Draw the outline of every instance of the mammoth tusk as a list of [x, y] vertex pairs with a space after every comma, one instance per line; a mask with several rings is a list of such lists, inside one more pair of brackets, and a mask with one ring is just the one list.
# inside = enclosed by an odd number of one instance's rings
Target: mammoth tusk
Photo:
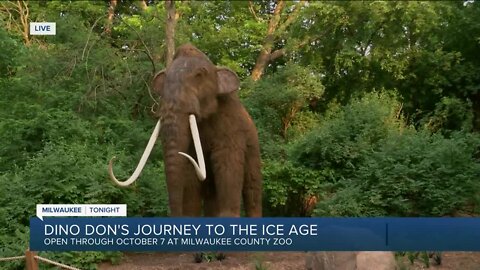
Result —
[[206, 179], [206, 170], [203, 152], [200, 139], [197, 125], [195, 115], [191, 114], [189, 117], [190, 127], [196, 153], [198, 159], [199, 165], [196, 162], [192, 157], [187, 154], [183, 152], [179, 152], [179, 154], [184, 156], [191, 162], [195, 169], [198, 178], [202, 181]]
[[160, 127], [160, 120], [158, 120], [158, 121], [151, 136], [144, 152], [141, 158], [137, 167], [131, 177], [125, 181], [120, 181], [114, 176], [113, 169], [113, 160], [117, 157], [114, 157], [110, 160], [108, 168], [110, 179], [118, 185], [124, 187], [131, 185], [134, 181], [136, 181], [138, 177], [142, 171], [145, 164], [152, 150], [159, 133]]

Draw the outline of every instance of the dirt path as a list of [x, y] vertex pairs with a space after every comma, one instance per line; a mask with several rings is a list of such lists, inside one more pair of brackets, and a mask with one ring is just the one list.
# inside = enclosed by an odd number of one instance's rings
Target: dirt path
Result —
[[[227, 257], [225, 260], [199, 263], [193, 263], [193, 253], [127, 253], [120, 265], [113, 265], [106, 263], [100, 265], [99, 270], [178, 270], [182, 269], [203, 270], [224, 270], [228, 269], [239, 270], [253, 270], [257, 269], [262, 270], [268, 269], [275, 270], [292, 270], [305, 269], [305, 252], [235, 252], [233, 253], [226, 253]], [[480, 270], [480, 252], [447, 252], [442, 254], [442, 265], [434, 265], [433, 260], [429, 269], [425, 264], [419, 260], [415, 261], [414, 265], [411, 265], [406, 258], [400, 262], [401, 266], [400, 270], [418, 270], [422, 269], [439, 270]]]
[[195, 263], [193, 253], [133, 253], [127, 254], [123, 262], [119, 265], [102, 264], [98, 270], [176, 270], [185, 269], [200, 270], [215, 269], [213, 270], [228, 269], [238, 270], [255, 269], [296, 270], [305, 268], [305, 252], [234, 252], [232, 253], [226, 253], [226, 259], [221, 261], [215, 261], [199, 263]]

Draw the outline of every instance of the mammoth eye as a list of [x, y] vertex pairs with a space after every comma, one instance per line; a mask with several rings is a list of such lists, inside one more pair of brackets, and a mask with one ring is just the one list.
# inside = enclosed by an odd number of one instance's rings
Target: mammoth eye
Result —
[[207, 73], [208, 75], [208, 70], [204, 67], [200, 67], [202, 68], [198, 68], [195, 72], [195, 77], [202, 77], [206, 75]]

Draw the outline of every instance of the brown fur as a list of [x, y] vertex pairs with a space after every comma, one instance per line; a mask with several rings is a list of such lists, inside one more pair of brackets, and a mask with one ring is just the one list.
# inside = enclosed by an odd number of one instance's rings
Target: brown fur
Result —
[[[153, 82], [154, 89], [161, 97], [160, 119], [162, 124], [160, 133], [164, 154], [171, 216], [198, 216], [202, 214], [202, 208], [206, 216], [223, 216], [236, 217], [240, 216], [242, 196], [247, 216], [259, 218], [262, 214], [262, 179], [260, 169], [261, 165], [257, 131], [251, 118], [239, 99], [236, 91], [239, 84], [238, 78], [234, 72], [223, 68], [217, 68], [200, 50], [189, 44], [179, 47], [172, 63], [168, 69], [156, 75]], [[197, 179], [193, 167], [186, 158], [178, 155], [179, 150], [195, 157], [195, 153], [188, 123], [188, 115], [192, 113], [196, 116], [207, 169], [207, 178], [203, 183]]]

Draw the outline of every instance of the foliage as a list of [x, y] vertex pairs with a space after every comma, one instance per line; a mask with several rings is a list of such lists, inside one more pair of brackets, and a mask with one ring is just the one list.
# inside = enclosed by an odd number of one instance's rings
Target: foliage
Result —
[[282, 162], [267, 160], [264, 164], [263, 171], [264, 181], [265, 207], [265, 211], [268, 215], [275, 216], [309, 216], [310, 211], [307, 199], [318, 194], [322, 194], [324, 189], [329, 186], [325, 184], [323, 172], [314, 170], [301, 166], [296, 166], [287, 161]]
[[[22, 224], [28, 228], [29, 219], [35, 211], [35, 204], [42, 203], [128, 203], [129, 216], [165, 216], [167, 212], [167, 201], [164, 180], [162, 176], [162, 169], [157, 166], [146, 168], [142, 175], [142, 179], [133, 190], [125, 191], [117, 188], [107, 180], [105, 173], [106, 169], [105, 156], [114, 154], [111, 148], [105, 151], [99, 147], [87, 147], [83, 144], [60, 142], [55, 144], [48, 143], [42, 151], [28, 162], [23, 169], [7, 174], [0, 179], [0, 183], [5, 189], [5, 194], [0, 198], [0, 202], [4, 207], [2, 215], [4, 220], [2, 238], [5, 234], [5, 243], [9, 243], [10, 234], [19, 235], [18, 224]], [[94, 264], [107, 259], [118, 260], [118, 253], [63, 253], [58, 255], [48, 253], [48, 258], [57, 258], [61, 261], [87, 269], [95, 269]], [[12, 247], [7, 246], [4, 255], [9, 254], [8, 249], [15, 247], [16, 254], [21, 254], [28, 246], [28, 230], [26, 230], [24, 241], [11, 241]], [[127, 167], [124, 162], [122, 167]], [[133, 158], [129, 161], [133, 163]]]
[[254, 262], [255, 268], [255, 270], [268, 270], [268, 266], [266, 266], [262, 258], [255, 258]]
[[[141, 153], [151, 131], [153, 121], [143, 116], [150, 114], [150, 100], [145, 82], [149, 80], [148, 72], [149, 68], [148, 62], [129, 51], [125, 52], [114, 48], [108, 41], [103, 39], [101, 30], [93, 27], [99, 14], [93, 15], [99, 9], [103, 13], [103, 5], [97, 6], [84, 2], [65, 4], [50, 1], [48, 10], [42, 9], [44, 13], [37, 15], [49, 18], [60, 10], [67, 15], [57, 19], [57, 37], [38, 41], [38, 45], [25, 47], [14, 35], [10, 36], [0, 29], [0, 43], [5, 45], [5, 57], [10, 61], [0, 62], [2, 72], [0, 82], [2, 94], [0, 98], [0, 136], [2, 143], [0, 150], [0, 200], [2, 217], [0, 221], [0, 241], [3, 245], [0, 251], [0, 257], [22, 255], [28, 246], [29, 219], [35, 212], [35, 205], [41, 203], [128, 203], [129, 216], [167, 216], [167, 198], [162, 167], [158, 161], [161, 156], [158, 150], [151, 156], [156, 163], [149, 164], [142, 174], [142, 178], [136, 186], [127, 190], [118, 189], [108, 181], [106, 170], [107, 158], [117, 155], [119, 159], [115, 167], [121, 178], [130, 173], [120, 168], [131, 170]], [[49, 253], [45, 256], [85, 269], [95, 269], [95, 263], [109, 259], [118, 261], [119, 253]], [[8, 269], [24, 269], [23, 262], [7, 264]], [[132, 76], [138, 73], [143, 75], [134, 80]]]
[[[480, 141], [478, 136], [459, 133], [448, 139], [437, 134], [433, 135], [426, 132], [407, 132], [399, 136], [392, 136], [383, 142], [383, 147], [362, 163], [354, 179], [358, 184], [363, 194], [359, 199], [380, 215], [417, 216], [435, 216], [454, 215], [457, 209], [468, 209], [469, 204], [477, 208], [479, 201], [474, 199], [479, 189], [478, 176], [480, 172], [480, 165], [475, 158], [480, 146]], [[479, 209], [471, 209], [477, 212]]]
[[442, 256], [441, 252], [428, 252], [424, 251], [420, 252], [397, 252], [395, 255], [396, 259], [399, 264], [401, 269], [409, 269], [409, 267], [405, 265], [402, 259], [403, 257], [407, 257], [408, 260], [410, 265], [413, 265], [417, 260], [422, 262], [421, 263], [427, 268], [431, 267], [430, 266], [430, 259], [432, 258], [436, 266], [437, 265], [441, 265], [442, 260]]
[[310, 69], [294, 65], [287, 65], [275, 74], [267, 77], [263, 80], [256, 82], [246, 81], [242, 88], [245, 103], [250, 113], [255, 120], [259, 130], [259, 135], [263, 144], [262, 143], [263, 156], [267, 158], [277, 156], [281, 150], [278, 146], [277, 142], [293, 139], [312, 127], [316, 122], [316, 117], [309, 107], [309, 102], [316, 102], [321, 99], [323, 92], [323, 87], [317, 76]]
[[471, 102], [467, 101], [463, 101], [457, 98], [451, 98], [445, 97], [440, 100], [436, 105], [435, 110], [423, 119], [422, 120], [426, 128], [434, 132], [441, 132], [447, 135], [451, 132], [454, 131], [462, 130], [467, 132], [473, 130], [473, 113], [471, 109]]
[[378, 94], [374, 93], [365, 96], [361, 99], [355, 100], [340, 110], [334, 109], [330, 112], [328, 117], [321, 122], [320, 125], [296, 142], [292, 149], [292, 157], [297, 163], [302, 164], [308, 167], [324, 171], [327, 176], [327, 180], [334, 183], [351, 177], [364, 156], [368, 151], [375, 151], [381, 144], [380, 140], [394, 130], [401, 131], [404, 127], [403, 123], [398, 119], [400, 104], [395, 100], [395, 96], [390, 94]]
[[386, 96], [373, 94], [350, 104], [303, 138], [292, 150], [292, 155], [298, 163], [323, 172], [325, 180], [336, 185], [332, 193], [322, 199], [315, 214], [322, 215], [347, 216], [433, 216], [454, 215], [456, 210], [474, 206], [470, 211], [478, 212], [478, 191], [480, 187], [477, 180], [480, 173], [480, 164], [477, 159], [480, 148], [480, 139], [479, 135], [460, 132], [452, 133], [449, 138], [423, 130], [418, 131], [405, 125], [396, 117], [394, 101]]
[[260, 33], [266, 29], [266, 24], [256, 20], [249, 12], [248, 5], [235, 1], [222, 1], [218, 2], [204, 1], [203, 2], [181, 3], [177, 6], [181, 9], [182, 18], [178, 23], [178, 30], [177, 40], [182, 41], [179, 43], [191, 42], [207, 53], [213, 62], [219, 65], [227, 66], [239, 74], [242, 78], [246, 77], [253, 66], [252, 58], [253, 60], [259, 52], [259, 44], [263, 38]]
[[[265, 214], [276, 216], [309, 216], [318, 200], [315, 216], [436, 216], [480, 213], [480, 140], [478, 134], [480, 127], [480, 37], [479, 2], [403, 2], [309, 1], [303, 5], [288, 1], [280, 16], [280, 26], [269, 36], [268, 29], [276, 3], [267, 1], [176, 1], [177, 15], [176, 44], [191, 42], [207, 53], [214, 63], [229, 67], [238, 73], [242, 81], [240, 95], [258, 126], [263, 161]], [[19, 1], [0, 3], [0, 142], [0, 257], [22, 254], [28, 245], [28, 223], [37, 203], [128, 203], [130, 216], [167, 216], [168, 208], [161, 152], [156, 148], [138, 183], [130, 189], [120, 190], [107, 181], [106, 166], [109, 158], [116, 155], [115, 170], [120, 178], [127, 176], [142, 153], [154, 124], [153, 118], [159, 102], [152, 98], [149, 84], [153, 74], [164, 67], [165, 10], [163, 1], [148, 1], [144, 10], [137, 1], [118, 1], [112, 21], [108, 20], [109, 1]], [[97, 261], [119, 259], [116, 253], [50, 253], [45, 255], [82, 268], [92, 269]], [[28, 21], [56, 21], [57, 36], [29, 36], [22, 24], [25, 15], [17, 9], [20, 2], [29, 12]], [[258, 56], [267, 42], [272, 42], [272, 50], [280, 54], [267, 60], [265, 75], [255, 83], [249, 78]], [[10, 263], [7, 269], [23, 269], [22, 263]]]
[[13, 68], [18, 64], [16, 62], [18, 57], [21, 52], [21, 46], [18, 45], [18, 41], [11, 37], [9, 35], [4, 29], [0, 29], [0, 46], [2, 49], [2, 53], [0, 56], [0, 78], [3, 78], [13, 73], [14, 72]]

